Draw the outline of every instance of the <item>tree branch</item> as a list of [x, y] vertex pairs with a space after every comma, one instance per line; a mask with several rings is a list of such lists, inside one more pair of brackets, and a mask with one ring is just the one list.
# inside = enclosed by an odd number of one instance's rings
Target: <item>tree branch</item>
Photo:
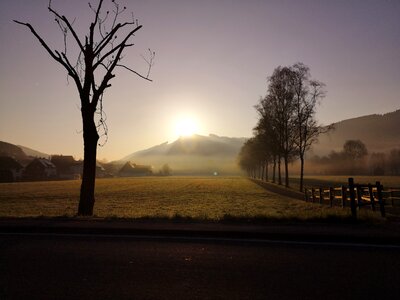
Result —
[[51, 6], [48, 6], [48, 10], [54, 14], [57, 17], [64, 22], [67, 26], [69, 30], [70, 30], [76, 41], [82, 52], [83, 50], [84, 52], [84, 48], [82, 44], [72, 26], [69, 22], [67, 18], [64, 16], [60, 16], [56, 11], [51, 8]]
[[74, 69], [69, 63], [70, 62], [64, 62], [59, 52], [55, 51], [53, 52], [50, 48], [29, 23], [25, 23], [15, 20], [13, 20], [15, 23], [26, 26], [29, 28], [32, 33], [39, 41], [53, 59], [59, 63], [66, 69], [68, 73], [75, 81], [79, 92], [82, 90], [82, 87], [78, 77]]
[[[94, 52], [95, 56], [99, 55], [102, 50], [107, 46], [116, 32], [120, 29], [127, 25], [133, 25], [136, 23], [130, 22], [126, 22], [122, 24], [120, 23], [119, 23], [103, 38], [94, 50]], [[133, 33], [137, 31], [141, 28], [142, 28], [142, 25], [138, 26], [133, 30]]]
[[94, 31], [94, 29], [99, 19], [100, 10], [103, 2], [103, 0], [100, 0], [95, 16], [95, 19], [93, 23], [91, 23], [90, 28], [90, 44], [93, 45]]
[[148, 81], [152, 82], [154, 80], [149, 79], [148, 77], [144, 76], [128, 67], [127, 67], [124, 65], [117, 64], [116, 66], [125, 68], [126, 69], [135, 74], [143, 79], [147, 80]]

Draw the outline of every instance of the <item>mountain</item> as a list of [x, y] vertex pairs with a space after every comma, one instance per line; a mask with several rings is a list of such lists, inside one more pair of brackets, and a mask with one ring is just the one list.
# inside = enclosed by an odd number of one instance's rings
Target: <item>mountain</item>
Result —
[[320, 155], [324, 155], [329, 154], [332, 150], [337, 151], [341, 151], [346, 140], [355, 139], [361, 140], [366, 146], [369, 152], [387, 152], [394, 148], [400, 148], [400, 110], [399, 110], [381, 115], [375, 114], [345, 120], [332, 124], [334, 125], [334, 129], [325, 134], [321, 134], [318, 140], [318, 143], [313, 146], [311, 154]]
[[120, 164], [130, 161], [140, 164], [149, 164], [153, 165], [156, 172], [162, 165], [167, 163], [175, 174], [179, 173], [186, 174], [210, 174], [215, 172], [229, 174], [237, 173], [238, 170], [236, 162], [237, 156], [246, 138], [237, 138], [223, 137], [212, 134], [208, 136], [196, 135], [185, 137], [181, 137], [171, 143], [163, 143], [150, 148], [133, 153], [123, 158], [117, 163]]
[[[200, 173], [208, 174], [216, 171], [222, 173], [234, 174], [238, 173], [237, 160], [237, 156], [246, 138], [241, 138], [223, 137], [211, 134], [208, 136], [196, 135], [188, 137], [182, 137], [171, 143], [163, 143], [150, 148], [133, 153], [114, 163], [119, 166], [127, 161], [131, 161], [140, 164], [153, 165], [156, 172], [163, 164], [168, 163], [175, 174], [178, 173], [186, 174], [191, 173], [195, 174]], [[387, 152], [394, 148], [400, 148], [400, 109], [396, 111], [381, 115], [375, 114], [344, 120], [333, 124], [334, 129], [325, 134], [321, 134], [317, 142], [307, 156], [317, 155], [321, 156], [329, 154], [332, 150], [337, 151], [341, 151], [346, 140], [355, 139], [361, 140], [367, 147], [369, 153], [376, 152]]]
[[0, 156], [4, 156], [11, 157], [19, 161], [28, 159], [28, 157], [26, 153], [19, 147], [13, 144], [1, 141], [0, 142]]
[[33, 149], [20, 145], [17, 146], [22, 149], [22, 150], [27, 156], [34, 157], [49, 158], [50, 156], [50, 155]]
[[4, 156], [11, 157], [22, 163], [26, 163], [31, 160], [31, 157], [42, 157], [47, 158], [50, 156], [49, 155], [30, 148], [24, 146], [16, 145], [6, 142], [0, 141], [0, 156]]

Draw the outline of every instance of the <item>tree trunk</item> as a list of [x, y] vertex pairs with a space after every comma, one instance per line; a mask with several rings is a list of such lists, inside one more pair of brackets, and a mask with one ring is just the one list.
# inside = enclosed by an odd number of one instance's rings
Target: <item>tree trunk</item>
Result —
[[78, 215], [85, 216], [89, 216], [93, 215], [93, 209], [95, 200], [94, 195], [95, 187], [96, 165], [97, 148], [97, 144], [99, 137], [94, 120], [94, 114], [95, 110], [89, 105], [85, 108], [82, 108], [83, 131], [84, 147], [84, 158], [82, 182], [81, 186], [79, 207], [78, 210]]
[[269, 178], [268, 173], [269, 169], [268, 171], [269, 165], [268, 161], [266, 161], [265, 164], [265, 181], [268, 182]]
[[302, 156], [300, 156], [301, 165], [300, 180], [300, 192], [303, 192], [303, 186], [304, 170], [304, 157]]
[[264, 160], [263, 162], [263, 173], [262, 180], [265, 181], [265, 165], [266, 165]]
[[261, 180], [264, 181], [265, 175], [265, 162], [262, 162], [261, 165], [262, 171], [261, 176]]
[[273, 171], [272, 178], [272, 182], [275, 183], [276, 181], [276, 157], [274, 154], [273, 163], [273, 168], [272, 173]]
[[285, 186], [288, 187], [289, 187], [289, 179], [288, 164], [288, 157], [286, 156], [284, 157], [285, 171]]
[[281, 185], [282, 185], [281, 170], [281, 158], [282, 157], [278, 156], [278, 184]]

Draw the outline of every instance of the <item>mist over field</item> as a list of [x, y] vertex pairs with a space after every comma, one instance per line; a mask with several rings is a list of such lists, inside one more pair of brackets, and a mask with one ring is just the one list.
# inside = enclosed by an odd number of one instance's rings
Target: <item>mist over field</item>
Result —
[[222, 137], [215, 135], [204, 136], [196, 134], [191, 136], [183, 136], [171, 143], [164, 143], [141, 151], [135, 152], [117, 161], [111, 163], [115, 168], [129, 161], [143, 165], [151, 165], [156, 173], [165, 163], [170, 166], [174, 175], [190, 175], [194, 174], [209, 175], [227, 175], [242, 174], [237, 163], [237, 156], [246, 138], [238, 138]]
[[[348, 140], [359, 140], [365, 144], [368, 154], [361, 163], [364, 168], [358, 168], [360, 174], [369, 174], [382, 175], [382, 171], [388, 175], [393, 175], [391, 168], [397, 162], [391, 162], [390, 153], [393, 149], [400, 149], [400, 110], [381, 115], [370, 115], [341, 121], [333, 124], [333, 130], [319, 135], [318, 140], [306, 154], [306, 160], [305, 175], [322, 174], [326, 175], [335, 174], [351, 174], [354, 170], [344, 168], [351, 166], [340, 156], [344, 143]], [[224, 137], [213, 134], [205, 135], [194, 134], [187, 136], [182, 136], [169, 143], [165, 142], [146, 149], [134, 152], [116, 161], [100, 161], [101, 165], [112, 174], [116, 175], [127, 161], [141, 165], [151, 166], [153, 173], [157, 174], [164, 165], [168, 164], [173, 175], [238, 175], [243, 174], [238, 165], [238, 155], [240, 150], [247, 138]], [[19, 146], [4, 142], [0, 142], [0, 155], [14, 157], [24, 165], [28, 164], [33, 157], [41, 157], [48, 158], [53, 154], [45, 153], [44, 149], [36, 150], [23, 146]], [[299, 174], [300, 168], [298, 161], [294, 161], [289, 165], [290, 173], [294, 175]], [[56, 153], [59, 154], [68, 155], [68, 153]]]

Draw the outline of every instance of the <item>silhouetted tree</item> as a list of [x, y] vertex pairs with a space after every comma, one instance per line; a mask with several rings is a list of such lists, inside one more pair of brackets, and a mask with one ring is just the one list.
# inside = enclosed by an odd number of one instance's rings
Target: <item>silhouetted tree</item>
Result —
[[362, 141], [358, 140], [347, 140], [343, 146], [343, 153], [349, 158], [354, 160], [364, 158], [368, 153], [367, 149], [365, 145]]
[[352, 175], [357, 174], [365, 173], [365, 159], [368, 154], [367, 148], [363, 142], [359, 140], [347, 140], [343, 146], [343, 154], [346, 160], [346, 163], [349, 168], [348, 174]]
[[[98, 5], [94, 8], [89, 2], [89, 6], [93, 13], [93, 19], [84, 38], [80, 38], [70, 19], [54, 10], [49, 0], [48, 10], [53, 16], [63, 35], [64, 43], [64, 50], [52, 50], [31, 24], [13, 20], [17, 23], [28, 27], [34, 36], [53, 59], [65, 68], [68, 75], [73, 79], [79, 94], [81, 103], [81, 111], [83, 126], [84, 154], [84, 163], [78, 215], [92, 215], [95, 200], [94, 196], [97, 149], [99, 137], [98, 129], [102, 126], [107, 134], [102, 105], [104, 91], [111, 86], [110, 82], [115, 76], [114, 72], [117, 67], [121, 67], [149, 81], [149, 74], [155, 54], [149, 50], [149, 58], [145, 59], [149, 67], [146, 75], [142, 75], [121, 63], [125, 49], [134, 45], [131, 40], [135, 33], [142, 28], [132, 14], [132, 19], [120, 22], [121, 15], [126, 11], [126, 7], [122, 7], [114, 0], [110, 0], [111, 11], [102, 12], [103, 0], [99, 0]], [[74, 57], [67, 51], [71, 38], [73, 42], [78, 57]], [[96, 112], [100, 114], [99, 124], [96, 124], [95, 118]]]
[[[260, 117], [256, 125], [253, 130], [254, 136], [251, 145], [246, 145], [246, 147], [251, 149], [256, 148], [258, 150], [256, 157], [263, 158], [262, 160], [266, 176], [267, 178], [268, 163], [273, 161], [273, 182], [275, 182], [276, 166], [278, 177], [278, 184], [282, 184], [281, 165], [283, 159], [285, 170], [285, 186], [289, 187], [289, 175], [288, 164], [294, 159], [298, 157], [301, 161], [301, 169], [300, 190], [303, 190], [304, 161], [305, 153], [316, 140], [319, 133], [328, 131], [332, 127], [319, 127], [315, 118], [315, 112], [318, 101], [324, 97], [324, 84], [315, 80], [310, 80], [310, 72], [308, 67], [301, 63], [297, 63], [290, 67], [277, 67], [268, 79], [268, 87], [266, 96], [260, 100], [255, 107]], [[245, 149], [245, 153], [250, 152]]]
[[318, 81], [310, 79], [310, 69], [302, 63], [296, 63], [291, 68], [293, 72], [294, 109], [294, 120], [297, 133], [295, 135], [296, 137], [294, 141], [297, 149], [297, 153], [300, 160], [300, 191], [303, 191], [303, 184], [305, 156], [306, 151], [316, 142], [319, 134], [332, 129], [332, 126], [324, 127], [319, 126], [315, 118], [316, 108], [317, 103], [325, 96], [324, 88], [324, 84]]
[[252, 137], [245, 142], [240, 151], [238, 158], [238, 163], [242, 170], [246, 171], [249, 177], [256, 178], [257, 176], [257, 169], [259, 166], [259, 157], [257, 157], [259, 152], [259, 149], [257, 149], [258, 144], [255, 139], [256, 138]]
[[370, 155], [369, 164], [371, 171], [372, 175], [385, 175], [386, 163], [386, 157], [385, 153], [380, 152], [376, 153], [375, 152]]
[[389, 160], [388, 163], [390, 167], [390, 171], [391, 175], [400, 175], [400, 149], [392, 149], [390, 152], [389, 156]]
[[166, 176], [170, 176], [172, 172], [172, 170], [170, 166], [168, 165], [170, 164], [164, 164], [161, 169], [160, 172], [161, 175]]
[[268, 80], [269, 82], [267, 94], [265, 101], [269, 102], [268, 106], [272, 111], [271, 115], [275, 133], [277, 137], [278, 149], [278, 155], [277, 159], [278, 167], [278, 183], [282, 185], [281, 176], [281, 159], [283, 158], [285, 169], [285, 186], [289, 187], [289, 176], [288, 165], [295, 153], [295, 143], [294, 145], [296, 130], [295, 132], [294, 112], [295, 106], [293, 88], [293, 79], [294, 75], [292, 70], [287, 67], [277, 67], [274, 71], [272, 75]]
[[278, 138], [277, 133], [275, 129], [273, 113], [274, 111], [270, 105], [272, 103], [265, 98], [262, 98], [258, 104], [255, 107], [260, 117], [257, 124], [253, 130], [254, 135], [258, 138], [265, 164], [265, 179], [268, 180], [268, 166], [270, 162], [273, 163], [272, 177], [272, 181], [275, 182], [276, 166], [277, 162], [277, 158], [279, 154], [279, 149]]

